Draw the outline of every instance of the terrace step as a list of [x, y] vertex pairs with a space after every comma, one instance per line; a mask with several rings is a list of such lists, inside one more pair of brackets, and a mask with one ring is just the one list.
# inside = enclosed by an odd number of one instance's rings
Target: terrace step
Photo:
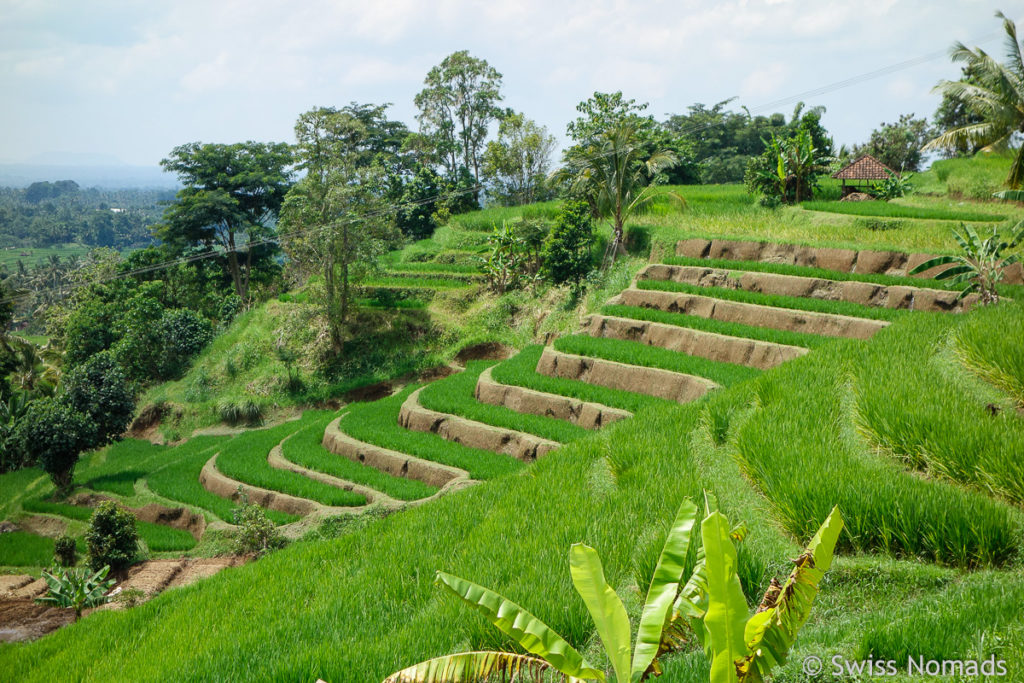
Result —
[[477, 448], [511, 456], [525, 462], [533, 461], [560, 447], [559, 443], [533, 435], [485, 424], [457, 416], [431, 410], [420, 405], [418, 398], [422, 388], [410, 394], [401, 407], [398, 418], [399, 425], [409, 430], [436, 434], [448, 440], [473, 448]]
[[644, 394], [680, 403], [686, 403], [697, 399], [714, 389], [718, 388], [717, 384], [705, 378], [662, 369], [631, 365], [602, 359], [581, 356], [560, 352], [551, 347], [545, 347], [535, 370], [540, 374], [576, 380], [613, 389]]
[[670, 281], [704, 287], [716, 287], [768, 294], [851, 302], [867, 306], [934, 312], [961, 312], [975, 305], [980, 298], [976, 293], [958, 300], [959, 292], [908, 286], [889, 286], [860, 281], [838, 281], [829, 279], [780, 274], [701, 267], [653, 264], [646, 267], [638, 276], [639, 280]]
[[328, 424], [321, 444], [332, 453], [369, 466], [393, 476], [417, 480], [445, 491], [468, 482], [473, 481], [465, 470], [418, 458], [411, 455], [366, 443], [355, 439], [340, 430], [340, 421], [342, 417], [338, 417]]
[[293, 472], [322, 483], [359, 494], [366, 498], [367, 504], [378, 503], [393, 508], [401, 506], [400, 502], [381, 492], [366, 486], [303, 467], [286, 459], [283, 454], [283, 444], [291, 435], [272, 449], [268, 456], [268, 463], [272, 468]]
[[826, 336], [868, 339], [880, 330], [888, 326], [889, 322], [834, 314], [812, 312], [724, 300], [713, 297], [675, 292], [629, 288], [624, 290], [610, 301], [621, 305], [645, 307], [665, 311], [754, 326]]
[[266, 509], [302, 516], [317, 513], [336, 515], [363, 511], [368, 506], [348, 507], [339, 507], [327, 506], [312, 500], [254, 486], [231, 478], [218, 471], [215, 464], [217, 454], [214, 454], [205, 464], [200, 473], [200, 483], [209, 492], [222, 498], [234, 501], [239, 499], [239, 488], [254, 503]]
[[488, 368], [479, 375], [474, 394], [478, 401], [492, 405], [504, 407], [519, 413], [538, 415], [567, 421], [587, 429], [598, 429], [614, 422], [632, 417], [632, 413], [600, 404], [512, 385], [505, 385], [494, 380], [492, 376], [492, 368]]
[[735, 337], [673, 325], [626, 318], [595, 314], [585, 317], [582, 330], [590, 336], [637, 342], [715, 361], [741, 365], [766, 370], [808, 353], [806, 348], [764, 341]]
[[[711, 240], [696, 238], [677, 242], [675, 252], [676, 256], [744, 261], [755, 261], [813, 267], [844, 272], [882, 274], [905, 276], [918, 265], [934, 257], [930, 254], [889, 251], [840, 249], [768, 242], [718, 239]], [[1005, 270], [1004, 281], [1009, 284], [1024, 284], [1024, 264], [1016, 263]], [[932, 278], [940, 269], [936, 268], [920, 273], [914, 277]]]

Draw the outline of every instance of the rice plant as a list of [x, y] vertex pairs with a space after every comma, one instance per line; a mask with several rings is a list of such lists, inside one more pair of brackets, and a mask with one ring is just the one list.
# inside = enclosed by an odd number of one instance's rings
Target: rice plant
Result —
[[1005, 220], [1006, 214], [996, 214], [978, 211], [953, 210], [942, 208], [920, 207], [880, 201], [847, 202], [807, 201], [799, 205], [805, 210], [861, 216], [873, 216], [897, 218], [923, 219], [980, 222], [996, 222]]

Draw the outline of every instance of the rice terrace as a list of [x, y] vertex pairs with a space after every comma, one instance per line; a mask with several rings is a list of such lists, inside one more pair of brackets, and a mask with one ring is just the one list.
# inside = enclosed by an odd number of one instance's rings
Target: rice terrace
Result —
[[[218, 8], [95, 10], [125, 37], [82, 37], [84, 14], [11, 7], [14, 47], [1, 58], [12, 104], [3, 150], [38, 161], [1, 168], [0, 216], [0, 681], [269, 681], [425, 683], [486, 681], [783, 682], [889, 680], [1024, 680], [1024, 62], [1015, 17], [990, 7], [929, 7], [934, 18], [915, 17], [907, 1], [854, 11], [837, 3], [726, 3], [738, 17], [692, 7], [695, 26], [719, 25], [737, 40], [699, 32], [664, 6], [637, 20], [627, 8], [462, 8], [281, 8], [268, 1], [245, 16]], [[690, 80], [612, 54], [585, 72], [574, 51], [591, 51], [613, 17], [631, 40], [663, 20], [690, 38], [650, 37], [677, 58], [699, 44], [720, 58], [687, 66]], [[31, 42], [40, 41], [109, 101], [61, 83]], [[824, 60], [806, 75], [768, 62], [779, 41], [792, 41], [800, 61]], [[39, 138], [57, 92], [83, 118]], [[104, 142], [105, 156], [47, 153], [78, 139]], [[214, 36], [254, 52], [252, 66], [209, 48]], [[159, 101], [145, 130], [113, 111]], [[758, 49], [760, 62], [733, 69], [730, 50]], [[148, 185], [156, 160], [177, 189]], [[703, 105], [731, 78], [741, 95]], [[96, 133], [99, 110], [127, 141]], [[137, 186], [103, 184], [138, 171]], [[343, 36], [348, 68], [333, 59]]]

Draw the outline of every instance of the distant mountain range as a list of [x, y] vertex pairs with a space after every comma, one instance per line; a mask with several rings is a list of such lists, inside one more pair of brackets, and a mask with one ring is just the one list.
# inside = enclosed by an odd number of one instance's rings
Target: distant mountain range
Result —
[[162, 189], [181, 187], [174, 175], [166, 173], [158, 166], [136, 166], [125, 164], [111, 154], [74, 154], [53, 152], [37, 155], [22, 163], [0, 163], [0, 187], [26, 187], [34, 182], [43, 181], [73, 180], [83, 188], [98, 187], [107, 189], [142, 188]]

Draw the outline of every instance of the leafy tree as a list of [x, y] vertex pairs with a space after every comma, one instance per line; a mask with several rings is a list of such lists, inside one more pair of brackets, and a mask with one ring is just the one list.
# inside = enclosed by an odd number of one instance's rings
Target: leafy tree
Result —
[[119, 439], [132, 420], [135, 408], [134, 393], [120, 366], [108, 350], [93, 356], [67, 373], [62, 380], [63, 400], [75, 410], [90, 417], [96, 428], [95, 446], [101, 446]]
[[609, 246], [609, 253], [612, 260], [625, 250], [623, 237], [625, 221], [649, 202], [653, 195], [653, 179], [659, 172], [672, 166], [678, 161], [676, 155], [668, 150], [660, 150], [647, 157], [635, 121], [627, 120], [603, 132], [587, 144], [574, 146], [567, 151], [565, 167], [556, 173], [567, 178], [576, 197], [587, 197], [599, 215], [609, 217], [613, 230], [613, 238]]
[[518, 113], [510, 112], [501, 120], [497, 140], [488, 143], [483, 158], [483, 174], [490, 184], [489, 192], [503, 205], [508, 206], [532, 203], [547, 198], [543, 191], [550, 164], [550, 159], [556, 144], [555, 138], [548, 133], [546, 128]]
[[385, 209], [383, 169], [366, 156], [366, 139], [369, 133], [364, 122], [350, 112], [320, 108], [304, 113], [296, 124], [297, 158], [306, 175], [289, 193], [281, 213], [280, 229], [285, 249], [300, 268], [307, 264], [324, 274], [324, 303], [332, 349], [336, 355], [342, 352], [347, 323], [354, 293], [354, 284], [374, 268], [377, 260], [394, 240], [393, 219]]
[[139, 552], [136, 518], [131, 512], [119, 506], [115, 501], [103, 501], [95, 510], [85, 535], [89, 566], [95, 571], [107, 565], [115, 571], [126, 568], [134, 563]]
[[184, 188], [177, 193], [176, 200], [165, 212], [164, 222], [157, 231], [158, 238], [179, 249], [198, 244], [208, 249], [220, 248], [225, 255], [227, 268], [237, 295], [247, 301], [252, 270], [273, 257], [274, 248], [263, 241], [272, 234], [272, 226], [291, 183], [289, 168], [292, 158], [289, 146], [284, 143], [203, 144], [196, 142], [177, 147], [161, 163], [165, 170], [176, 173]]
[[831, 157], [824, 156], [814, 143], [811, 130], [801, 128], [792, 138], [785, 138], [773, 135], [764, 153], [749, 162], [745, 182], [750, 192], [762, 194], [764, 204], [771, 205], [781, 202], [795, 203], [812, 198], [817, 177], [826, 170]]
[[609, 132], [629, 123], [640, 137], [654, 129], [656, 125], [652, 116], [642, 114], [648, 107], [647, 103], [637, 104], [634, 99], [625, 99], [621, 91], [613, 93], [595, 92], [592, 97], [578, 104], [576, 109], [582, 115], [567, 125], [567, 135], [579, 146], [591, 146], [599, 144], [606, 138]]
[[475, 181], [480, 182], [481, 158], [490, 122], [499, 116], [500, 112], [496, 105], [502, 98], [500, 91], [502, 75], [484, 60], [471, 56], [467, 50], [451, 53], [437, 66], [430, 69], [424, 82], [426, 87], [416, 95], [414, 102], [419, 111], [417, 118], [423, 134], [429, 137], [449, 177], [456, 177], [460, 165], [471, 170]]
[[211, 342], [214, 336], [211, 321], [190, 309], [175, 309], [164, 312], [158, 324], [157, 332], [161, 339], [161, 351], [158, 371], [162, 379], [173, 379], [179, 377], [184, 372], [191, 360]]
[[428, 166], [424, 165], [418, 168], [412, 178], [404, 185], [400, 199], [400, 206], [396, 215], [396, 225], [403, 234], [413, 240], [425, 239], [432, 235], [436, 227], [435, 215], [438, 205], [438, 196], [443, 186], [443, 179]]
[[17, 421], [10, 439], [26, 463], [37, 463], [51, 478], [59, 495], [66, 494], [71, 487], [74, 468], [82, 452], [96, 445], [97, 427], [89, 416], [76, 410], [67, 402], [51, 397], [46, 397], [31, 402], [22, 418]]
[[593, 266], [592, 248], [594, 241], [593, 222], [589, 207], [584, 201], [569, 201], [564, 204], [556, 218], [552, 229], [544, 243], [543, 254], [543, 268], [546, 278], [555, 284], [572, 283], [574, 290], [579, 291], [582, 281]]
[[898, 172], [909, 171], [918, 171], [922, 158], [922, 148], [934, 136], [928, 121], [923, 118], [914, 118], [914, 114], [903, 114], [896, 123], [883, 123], [871, 133], [869, 141], [863, 145], [854, 145], [850, 156], [857, 157], [863, 154], [870, 154], [888, 167]]
[[[951, 57], [954, 62], [963, 63], [972, 78], [955, 81], [940, 81], [935, 90], [963, 104], [968, 114], [981, 118], [979, 122], [969, 122], [946, 131], [928, 143], [924, 149], [959, 149], [968, 146], [980, 146], [980, 151], [999, 151], [1009, 149], [1017, 133], [1024, 132], [1024, 61], [1014, 22], [998, 11], [995, 16], [1002, 19], [1006, 37], [1007, 62], [1002, 65], [980, 48], [971, 49], [958, 42], [952, 48]], [[1020, 188], [1024, 182], [1024, 145], [1018, 147], [1005, 182], [1012, 189]]]

